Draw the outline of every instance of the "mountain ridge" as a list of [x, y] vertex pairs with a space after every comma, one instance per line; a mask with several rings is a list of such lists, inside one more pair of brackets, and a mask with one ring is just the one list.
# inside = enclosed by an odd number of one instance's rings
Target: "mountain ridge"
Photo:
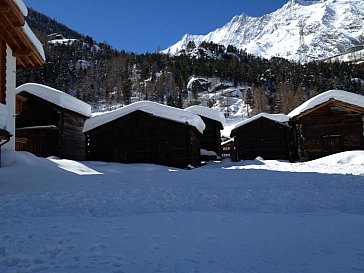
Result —
[[197, 46], [203, 42], [212, 42], [226, 46], [231, 45], [239, 49], [245, 50], [249, 53], [264, 58], [280, 57], [295, 61], [307, 62], [313, 60], [323, 59], [343, 53], [346, 49], [364, 43], [364, 29], [363, 25], [364, 11], [364, 2], [357, 0], [323, 0], [313, 1], [291, 0], [276, 11], [259, 17], [253, 17], [244, 13], [235, 16], [223, 26], [205, 35], [197, 35], [185, 34], [182, 39], [162, 52], [173, 55], [178, 54], [181, 50], [186, 48], [189, 42], [193, 41]]

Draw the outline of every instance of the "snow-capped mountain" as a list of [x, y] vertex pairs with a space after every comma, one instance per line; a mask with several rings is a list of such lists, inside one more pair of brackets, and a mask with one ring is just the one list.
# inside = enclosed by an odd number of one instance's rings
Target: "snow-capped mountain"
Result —
[[273, 13], [258, 17], [253, 17], [243, 14], [234, 17], [226, 25], [211, 32], [206, 35], [191, 35], [187, 34], [178, 42], [162, 52], [172, 54], [176, 54], [186, 47], [191, 40], [198, 46], [203, 41], [226, 45], [232, 45], [240, 49], [245, 49], [249, 53], [266, 58], [279, 57], [295, 60], [306, 61], [331, 57], [340, 54], [348, 48], [364, 43], [364, 0], [319, 0], [313, 1], [291, 0], [282, 7]]

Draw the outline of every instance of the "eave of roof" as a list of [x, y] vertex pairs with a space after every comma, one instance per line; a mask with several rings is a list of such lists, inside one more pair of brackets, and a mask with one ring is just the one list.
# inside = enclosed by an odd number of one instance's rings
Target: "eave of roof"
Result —
[[247, 125], [260, 119], [266, 119], [273, 122], [278, 123], [285, 126], [290, 127], [288, 124], [289, 118], [287, 115], [281, 114], [275, 114], [261, 113], [254, 116], [244, 120], [236, 124], [231, 131], [230, 137], [231, 135], [231, 137], [235, 135], [236, 130], [242, 127]]
[[293, 110], [287, 115], [293, 119], [297, 119], [310, 113], [328, 104], [336, 104], [355, 111], [363, 113], [364, 111], [364, 96], [357, 94], [341, 90], [329, 90], [314, 97], [308, 100]]
[[14, 55], [17, 59], [17, 66], [22, 68], [29, 67], [34, 67], [41, 66], [45, 61], [45, 57], [43, 48], [41, 44], [29, 27], [25, 21], [24, 10], [20, 10], [19, 3], [16, 3], [12, 0], [2, 0], [0, 3], [0, 38], [6, 42], [12, 50]]
[[28, 83], [20, 86], [16, 88], [15, 92], [17, 95], [22, 93], [25, 97], [25, 93], [28, 93], [32, 95], [54, 104], [61, 108], [66, 109], [84, 116], [89, 118], [91, 115], [91, 106], [85, 102], [74, 97], [64, 92], [51, 87], [39, 84], [33, 83]]

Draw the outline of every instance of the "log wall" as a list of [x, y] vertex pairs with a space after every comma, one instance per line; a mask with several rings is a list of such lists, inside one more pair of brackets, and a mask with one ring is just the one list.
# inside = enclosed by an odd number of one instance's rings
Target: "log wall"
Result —
[[291, 158], [291, 152], [290, 148], [292, 140], [292, 132], [290, 127], [265, 118], [261, 118], [238, 128], [234, 132], [238, 160], [252, 160], [259, 156], [265, 159], [278, 159], [287, 160]]
[[364, 149], [363, 132], [363, 114], [332, 104], [331, 105], [327, 105], [299, 118], [295, 125], [297, 134], [297, 143], [298, 153], [300, 160], [311, 160], [339, 152], [354, 150], [359, 149]]
[[88, 159], [93, 160], [109, 161], [125, 163], [153, 163], [163, 165], [179, 167], [185, 167], [189, 165], [199, 166], [200, 162], [199, 156], [200, 140], [200, 135], [194, 127], [168, 120], [163, 119], [140, 111], [136, 111], [128, 115], [98, 127], [86, 133], [88, 146], [87, 151]]

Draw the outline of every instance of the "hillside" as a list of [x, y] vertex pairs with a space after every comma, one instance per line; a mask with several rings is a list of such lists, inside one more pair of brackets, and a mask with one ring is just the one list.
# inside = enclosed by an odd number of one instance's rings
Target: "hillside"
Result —
[[116, 50], [106, 43], [98, 43], [88, 36], [83, 35], [52, 19], [30, 9], [28, 22], [43, 44], [47, 60], [45, 65], [38, 69], [23, 70], [18, 72], [17, 85], [29, 82], [44, 84], [64, 91], [93, 105], [93, 111], [100, 111], [113, 108], [140, 100], [150, 100], [178, 107], [184, 107], [194, 104], [207, 105], [223, 111], [228, 115], [241, 117], [262, 111], [273, 112], [288, 112], [309, 97], [330, 89], [340, 89], [364, 94], [364, 87], [360, 79], [364, 79], [364, 71], [363, 64], [354, 64], [350, 62], [311, 62], [303, 65], [280, 58], [264, 59], [233, 47], [203, 42], [198, 45], [191, 42], [186, 49], [177, 56], [156, 53], [140, 54]]
[[304, 62], [328, 58], [342, 53], [347, 49], [364, 43], [364, 25], [363, 21], [364, 13], [364, 2], [360, 0], [317, 0], [313, 1], [289, 0], [283, 7], [272, 13], [259, 17], [253, 17], [243, 14], [236, 16], [224, 26], [204, 35], [194, 35], [186, 34], [179, 42], [162, 52], [176, 55], [181, 49], [185, 49], [192, 40], [197, 46], [203, 42], [212, 42], [226, 46], [230, 45], [254, 55], [265, 58], [280, 57], [291, 60]]
[[364, 62], [364, 45], [360, 46], [351, 47], [344, 52], [342, 54], [336, 55], [332, 57], [325, 59], [325, 61], [329, 61], [334, 62], [334, 61], [345, 62], [350, 62], [358, 64], [360, 64]]

